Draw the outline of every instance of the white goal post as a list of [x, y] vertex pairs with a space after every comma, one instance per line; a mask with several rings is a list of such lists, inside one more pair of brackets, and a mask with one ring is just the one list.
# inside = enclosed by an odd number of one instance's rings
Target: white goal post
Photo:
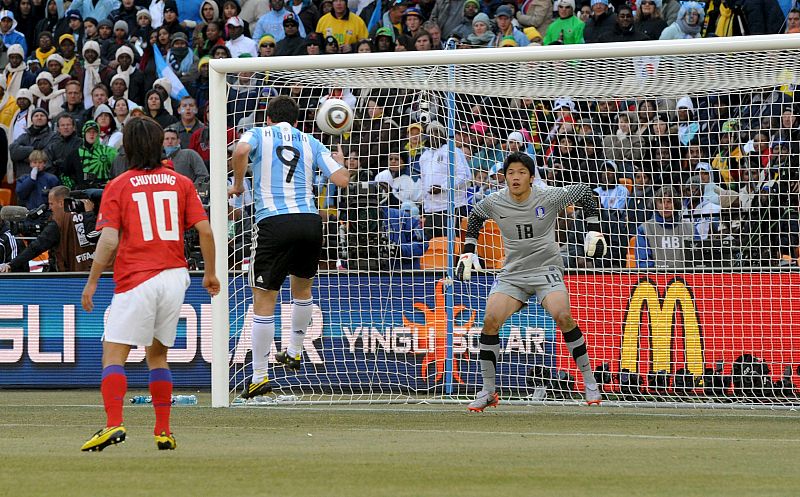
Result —
[[[496, 99], [544, 101], [544, 108], [531, 107], [525, 142], [542, 166], [543, 182], [570, 183], [563, 172], [571, 159], [559, 154], [559, 139], [589, 141], [601, 146], [632, 198], [643, 163], [655, 164], [657, 152], [647, 151], [644, 138], [655, 144], [650, 125], [663, 113], [674, 127], [675, 175], [659, 169], [660, 185], [682, 191], [706, 170], [692, 162], [690, 150], [695, 142], [687, 133], [714, 135], [703, 147], [702, 164], [712, 164], [725, 123], [780, 118], [761, 110], [746, 117], [741, 109], [782, 103], [765, 101], [771, 89], [800, 86], [800, 34], [584, 45], [210, 60], [209, 68], [210, 183], [211, 225], [217, 241], [216, 266], [222, 289], [212, 300], [212, 407], [229, 407], [249, 370], [245, 360], [248, 292], [241, 286], [245, 241], [229, 240], [236, 253], [233, 261], [226, 238], [230, 227], [238, 238], [249, 226], [239, 218], [232, 221], [226, 192], [231, 100], [239, 75], [253, 72], [261, 79], [251, 84], [263, 95], [285, 93], [298, 86], [353, 89], [359, 126], [366, 126], [368, 92], [386, 90], [380, 104], [420, 110], [419, 101], [446, 130], [451, 173], [455, 146], [470, 149], [459, 136], [501, 133], [500, 142], [515, 131], [505, 107], [491, 107]], [[578, 321], [586, 334], [593, 366], [608, 376], [605, 393], [624, 405], [788, 405], [795, 394], [777, 368], [796, 367], [800, 357], [800, 311], [795, 309], [800, 293], [796, 262], [800, 254], [788, 253], [793, 269], [762, 261], [719, 267], [711, 256], [697, 255], [694, 266], [643, 268], [624, 264], [625, 253], [636, 259], [636, 223], [630, 218], [616, 248], [622, 264], [568, 267], [568, 273], [580, 275], [568, 283]], [[291, 378], [280, 373], [276, 379], [277, 392], [297, 401], [361, 401], [462, 400], [473, 394], [480, 378], [472, 345], [495, 268], [474, 284], [435, 289], [437, 282], [447, 287], [453, 271], [443, 266], [412, 269], [329, 266], [313, 296], [323, 322], [315, 339], [320, 362]], [[510, 398], [526, 401], [580, 398], [569, 377], [576, 372], [553, 325], [534, 306], [502, 334], [505, 351], [497, 378]], [[359, 142], [363, 162], [383, 163], [384, 156], [404, 148], [407, 113], [375, 144]], [[762, 383], [746, 396], [734, 376], [755, 363], [772, 366], [770, 386], [781, 381], [782, 402], [763, 402], [761, 398], [777, 396]], [[421, 338], [414, 327], [435, 326], [432, 322], [415, 323], [411, 312], [437, 312], [432, 303], [442, 297], [448, 321]], [[736, 134], [743, 151], [757, 147], [759, 130], [769, 137], [770, 150], [781, 132], [761, 125]], [[794, 221], [764, 210], [777, 234], [775, 244], [794, 243]], [[642, 126], [635, 144], [632, 119], [644, 100], [653, 103], [653, 118]], [[580, 231], [569, 213], [562, 229], [565, 259]], [[746, 248], [781, 258], [770, 237], [751, 241]], [[448, 261], [456, 250], [459, 219], [450, 219], [446, 233]], [[684, 123], [674, 105], [687, 95], [695, 120]], [[359, 329], [340, 315], [352, 309], [353, 315], [379, 316]], [[719, 195], [739, 198], [738, 182], [727, 177]], [[693, 223], [702, 230], [726, 222], [710, 215]], [[420, 377], [420, 360], [424, 372], [429, 360], [443, 378]], [[583, 156], [574, 156], [574, 178], [581, 177]], [[479, 164], [484, 140], [466, 158]], [[464, 95], [459, 114], [450, 108], [454, 95]], [[559, 101], [574, 114], [558, 121]], [[688, 184], [679, 179], [683, 163], [690, 164]], [[781, 141], [794, 153], [798, 134]], [[577, 130], [582, 124], [588, 129], [609, 126], [606, 134]], [[336, 339], [326, 336], [329, 321], [338, 325]], [[468, 325], [456, 315], [462, 308], [472, 313]], [[623, 102], [612, 111], [598, 105], [610, 101]], [[486, 118], [469, 117], [476, 104]], [[769, 305], [770, 315], [759, 315], [756, 307]], [[454, 192], [469, 188], [456, 185], [451, 175], [449, 185]], [[426, 255], [432, 250], [431, 238], [425, 239]], [[754, 327], [742, 332], [735, 321]], [[495, 158], [508, 151], [498, 144]], [[434, 353], [416, 345], [422, 339]], [[582, 173], [597, 175], [591, 164]], [[744, 244], [735, 244], [741, 261]], [[395, 89], [414, 102], [401, 101]], [[645, 152], [628, 156], [629, 147]], [[544, 143], [530, 135], [548, 138], [553, 143]], [[319, 300], [340, 298], [334, 305]], [[436, 349], [440, 333], [444, 349]], [[606, 159], [595, 164], [606, 169]], [[718, 100], [717, 95], [737, 96]]]

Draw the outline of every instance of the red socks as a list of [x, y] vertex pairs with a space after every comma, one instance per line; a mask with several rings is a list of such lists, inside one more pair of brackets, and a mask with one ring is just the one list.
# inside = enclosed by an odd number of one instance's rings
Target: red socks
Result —
[[171, 432], [169, 424], [170, 413], [172, 401], [172, 393], [173, 387], [171, 370], [164, 368], [150, 370], [149, 375], [149, 386], [152, 398], [152, 403], [154, 407], [156, 419], [154, 434], [159, 435], [163, 432], [169, 435]]
[[107, 417], [106, 427], [117, 426], [123, 424], [123, 406], [124, 398], [127, 388], [127, 378], [123, 366], [119, 365], [111, 365], [103, 369], [101, 385], [101, 392]]

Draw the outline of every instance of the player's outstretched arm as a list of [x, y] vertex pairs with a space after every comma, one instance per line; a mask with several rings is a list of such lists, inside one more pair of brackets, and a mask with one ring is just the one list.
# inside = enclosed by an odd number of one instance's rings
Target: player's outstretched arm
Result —
[[462, 253], [458, 261], [455, 272], [455, 278], [462, 281], [469, 281], [471, 277], [472, 268], [481, 269], [479, 258], [476, 253], [477, 240], [481, 229], [486, 220], [489, 218], [482, 206], [483, 201], [474, 207], [468, 219], [464, 247]]
[[194, 225], [194, 229], [198, 231], [200, 248], [204, 263], [204, 271], [203, 286], [212, 297], [217, 295], [220, 290], [220, 283], [216, 275], [215, 266], [215, 246], [213, 234], [208, 220], [202, 220]]
[[572, 201], [583, 209], [584, 218], [587, 226], [587, 232], [584, 237], [584, 251], [587, 257], [597, 258], [605, 256], [607, 249], [607, 243], [602, 233], [599, 218], [599, 204], [597, 195], [587, 184], [578, 184], [567, 187]]
[[82, 306], [85, 311], [90, 312], [93, 310], [93, 296], [96, 291], [98, 281], [103, 271], [111, 265], [117, 248], [119, 244], [119, 234], [118, 229], [107, 227], [102, 229], [101, 235], [97, 243], [94, 255], [94, 259], [87, 282], [82, 293]]

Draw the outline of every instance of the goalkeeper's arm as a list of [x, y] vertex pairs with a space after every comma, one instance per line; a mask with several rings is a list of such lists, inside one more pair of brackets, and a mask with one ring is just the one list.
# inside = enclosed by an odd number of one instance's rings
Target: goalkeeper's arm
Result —
[[587, 230], [584, 239], [584, 249], [586, 256], [595, 258], [604, 256], [607, 251], [607, 245], [604, 236], [602, 235], [599, 217], [599, 204], [597, 195], [587, 184], [578, 184], [567, 187], [574, 203], [579, 206], [582, 207]]
[[455, 276], [457, 280], [468, 281], [471, 279], [472, 268], [481, 269], [479, 259], [476, 253], [477, 240], [484, 223], [489, 217], [479, 203], [473, 209], [468, 218], [465, 240], [463, 250], [456, 267]]

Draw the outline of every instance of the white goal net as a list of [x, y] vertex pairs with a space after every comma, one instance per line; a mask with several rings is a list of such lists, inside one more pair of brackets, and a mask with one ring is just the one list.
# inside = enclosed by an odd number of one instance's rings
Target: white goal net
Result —
[[[315, 285], [313, 322], [307, 331], [302, 367], [297, 373], [270, 363], [275, 396], [250, 403], [464, 401], [480, 390], [478, 343], [487, 295], [503, 261], [503, 242], [496, 224], [488, 220], [480, 234], [478, 252], [484, 268], [469, 282], [452, 282], [452, 266], [461, 249], [466, 216], [480, 199], [503, 187], [502, 160], [512, 151], [525, 151], [537, 161], [537, 182], [552, 186], [585, 183], [598, 193], [609, 254], [595, 261], [583, 254], [584, 220], [580, 209], [570, 206], [560, 214], [555, 236], [561, 251], [573, 313], [585, 335], [592, 364], [607, 401], [627, 404], [796, 406], [796, 384], [800, 370], [800, 238], [800, 96], [798, 92], [800, 37], [789, 36], [572, 47], [546, 47], [212, 61], [212, 221], [217, 239], [229, 239], [217, 266], [228, 270], [225, 291], [214, 302], [214, 405], [242, 404], [238, 396], [251, 371], [250, 336], [253, 303], [247, 283], [253, 215], [251, 194], [226, 203], [225, 149], [245, 130], [265, 123], [265, 110], [274, 95], [294, 96], [300, 107], [299, 129], [313, 134], [334, 150], [341, 145], [351, 177], [350, 187], [341, 190], [321, 176], [315, 180], [317, 201], [324, 224], [324, 246]], [[582, 380], [556, 326], [534, 298], [502, 327], [497, 379], [502, 401], [581, 401]], [[355, 111], [354, 129], [341, 136], [324, 135], [315, 126], [315, 111], [326, 98], [343, 98]], [[273, 354], [287, 345], [292, 306], [287, 282], [276, 309], [276, 338]], [[536, 219], [518, 227], [519, 237], [534, 236]]]

